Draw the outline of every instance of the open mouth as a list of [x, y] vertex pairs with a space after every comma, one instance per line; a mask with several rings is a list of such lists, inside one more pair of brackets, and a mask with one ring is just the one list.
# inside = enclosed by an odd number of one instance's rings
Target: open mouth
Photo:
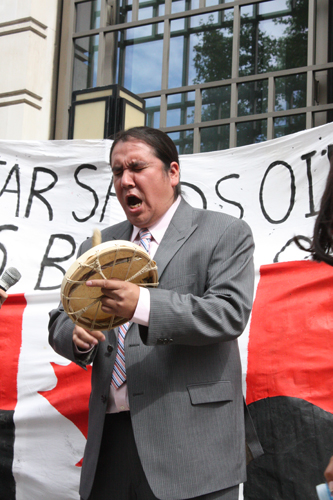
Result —
[[127, 199], [127, 203], [130, 209], [131, 208], [137, 208], [141, 206], [142, 204], [142, 200], [135, 196], [129, 196]]

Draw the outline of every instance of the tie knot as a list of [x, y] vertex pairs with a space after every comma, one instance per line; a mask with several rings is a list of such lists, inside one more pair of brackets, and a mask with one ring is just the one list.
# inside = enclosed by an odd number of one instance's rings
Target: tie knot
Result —
[[147, 228], [142, 228], [144, 229], [140, 229], [139, 233], [140, 239], [149, 239], [150, 241], [151, 237], [151, 234]]
[[145, 249], [148, 254], [149, 252], [151, 239], [152, 235], [151, 234], [147, 228], [142, 228], [144, 229], [140, 229], [139, 234], [140, 239], [140, 243], [139, 244]]

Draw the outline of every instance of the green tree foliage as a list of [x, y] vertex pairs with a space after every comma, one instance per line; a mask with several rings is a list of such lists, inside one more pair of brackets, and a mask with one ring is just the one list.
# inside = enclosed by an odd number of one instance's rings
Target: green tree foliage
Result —
[[231, 77], [232, 59], [232, 21], [233, 15], [229, 13], [225, 17], [222, 28], [216, 26], [213, 15], [209, 16], [208, 23], [201, 23], [201, 32], [197, 34], [199, 41], [194, 47], [195, 56], [193, 60], [196, 73], [196, 77], [193, 83], [200, 83], [227, 79]]

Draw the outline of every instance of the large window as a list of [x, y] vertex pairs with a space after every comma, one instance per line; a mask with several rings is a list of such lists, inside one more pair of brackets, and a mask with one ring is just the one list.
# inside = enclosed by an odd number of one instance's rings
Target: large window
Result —
[[[259, 142], [323, 124], [333, 119], [333, 99], [332, 82], [333, 66], [332, 27], [333, 9], [331, 0], [274, 0], [251, 2], [244, 0], [233, 2], [228, 0], [69, 0], [64, 8], [64, 28], [70, 31], [62, 48], [61, 61], [72, 55], [72, 67], [61, 62], [60, 91], [66, 98], [59, 99], [58, 113], [64, 113], [72, 90], [118, 83], [146, 100], [147, 125], [167, 131], [183, 154], [224, 149]], [[58, 138], [65, 136], [64, 125], [58, 127]]]

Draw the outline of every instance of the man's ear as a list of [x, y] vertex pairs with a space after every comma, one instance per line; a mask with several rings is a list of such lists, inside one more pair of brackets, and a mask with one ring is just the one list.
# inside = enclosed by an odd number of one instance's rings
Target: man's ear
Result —
[[179, 184], [180, 172], [179, 164], [176, 162], [171, 162], [169, 171], [169, 175], [171, 183], [171, 186], [174, 187]]

